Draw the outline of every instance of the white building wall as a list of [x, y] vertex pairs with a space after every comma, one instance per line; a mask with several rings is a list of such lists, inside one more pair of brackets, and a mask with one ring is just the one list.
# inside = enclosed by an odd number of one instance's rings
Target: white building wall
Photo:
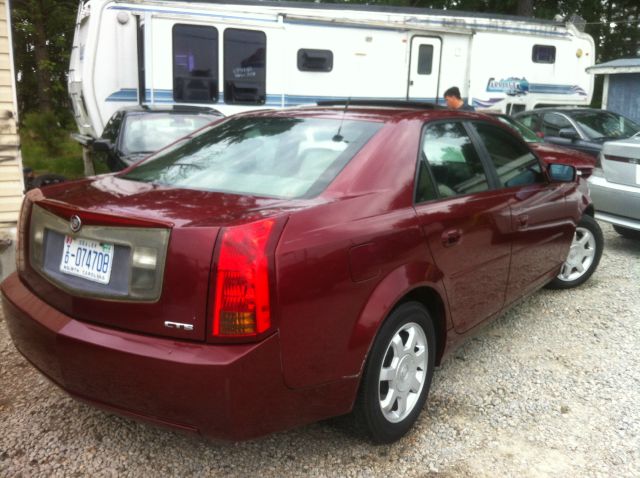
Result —
[[17, 130], [17, 105], [12, 45], [10, 15], [8, 1], [0, 0], [0, 278], [4, 278], [15, 269], [15, 249], [16, 227], [24, 190], [21, 159], [19, 145], [19, 138]]

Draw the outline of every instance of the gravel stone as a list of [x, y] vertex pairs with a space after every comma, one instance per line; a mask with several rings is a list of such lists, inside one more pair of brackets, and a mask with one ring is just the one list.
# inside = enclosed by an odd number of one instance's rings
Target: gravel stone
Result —
[[619, 237], [609, 225], [602, 224], [607, 244], [598, 270], [584, 286], [570, 291], [543, 290], [524, 300], [469, 340], [436, 370], [429, 399], [412, 433], [390, 446], [373, 446], [333, 421], [323, 422], [244, 443], [222, 444], [187, 436], [106, 413], [74, 401], [34, 370], [12, 346], [4, 319], [0, 315], [0, 477], [36, 476], [73, 477], [244, 476], [376, 477], [380, 476], [451, 477], [537, 476], [640, 477], [640, 256], [640, 242]]

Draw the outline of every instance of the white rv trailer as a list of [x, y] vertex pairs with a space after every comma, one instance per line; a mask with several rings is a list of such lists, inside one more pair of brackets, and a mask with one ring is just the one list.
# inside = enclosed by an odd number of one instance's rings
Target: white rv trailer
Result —
[[589, 105], [592, 96], [593, 77], [584, 70], [594, 64], [595, 50], [593, 39], [569, 23], [505, 16], [474, 14], [424, 9], [268, 1], [88, 0], [80, 2], [69, 76], [69, 89], [80, 133], [95, 137], [101, 134], [110, 116], [121, 107], [138, 103], [208, 104], [226, 114], [263, 107], [286, 107], [324, 100], [381, 99], [437, 102], [448, 87], [457, 85], [467, 101], [477, 107], [513, 112], [544, 105]]

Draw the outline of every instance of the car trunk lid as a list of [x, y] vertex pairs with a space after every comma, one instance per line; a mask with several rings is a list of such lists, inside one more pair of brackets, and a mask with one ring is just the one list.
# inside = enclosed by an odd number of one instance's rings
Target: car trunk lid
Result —
[[640, 185], [640, 137], [634, 137], [627, 140], [618, 142], [609, 142], [604, 145], [602, 158], [602, 167], [606, 178], [609, 182], [631, 186], [636, 186]]
[[[215, 243], [220, 228], [256, 216], [275, 214], [281, 210], [278, 200], [262, 200], [227, 194], [168, 188], [122, 180], [112, 176], [78, 183], [73, 187], [51, 187], [43, 190], [44, 197], [33, 203], [29, 234], [29, 265], [21, 273], [23, 280], [44, 300], [62, 312], [76, 319], [125, 330], [184, 339], [205, 340], [210, 274]], [[104, 266], [106, 254], [110, 265]]]

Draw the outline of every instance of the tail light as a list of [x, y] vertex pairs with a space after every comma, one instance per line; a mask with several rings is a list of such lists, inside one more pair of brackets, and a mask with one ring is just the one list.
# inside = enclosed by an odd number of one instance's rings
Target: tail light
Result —
[[242, 337], [259, 335], [271, 327], [271, 315], [268, 246], [275, 228], [276, 219], [265, 219], [257, 222], [235, 227], [226, 228], [223, 232], [218, 257], [213, 313], [212, 337]]
[[18, 221], [18, 237], [16, 249], [16, 267], [18, 272], [24, 272], [26, 268], [27, 249], [29, 228], [29, 223], [33, 202], [38, 200], [43, 197], [40, 189], [33, 189], [26, 194], [22, 204]]

